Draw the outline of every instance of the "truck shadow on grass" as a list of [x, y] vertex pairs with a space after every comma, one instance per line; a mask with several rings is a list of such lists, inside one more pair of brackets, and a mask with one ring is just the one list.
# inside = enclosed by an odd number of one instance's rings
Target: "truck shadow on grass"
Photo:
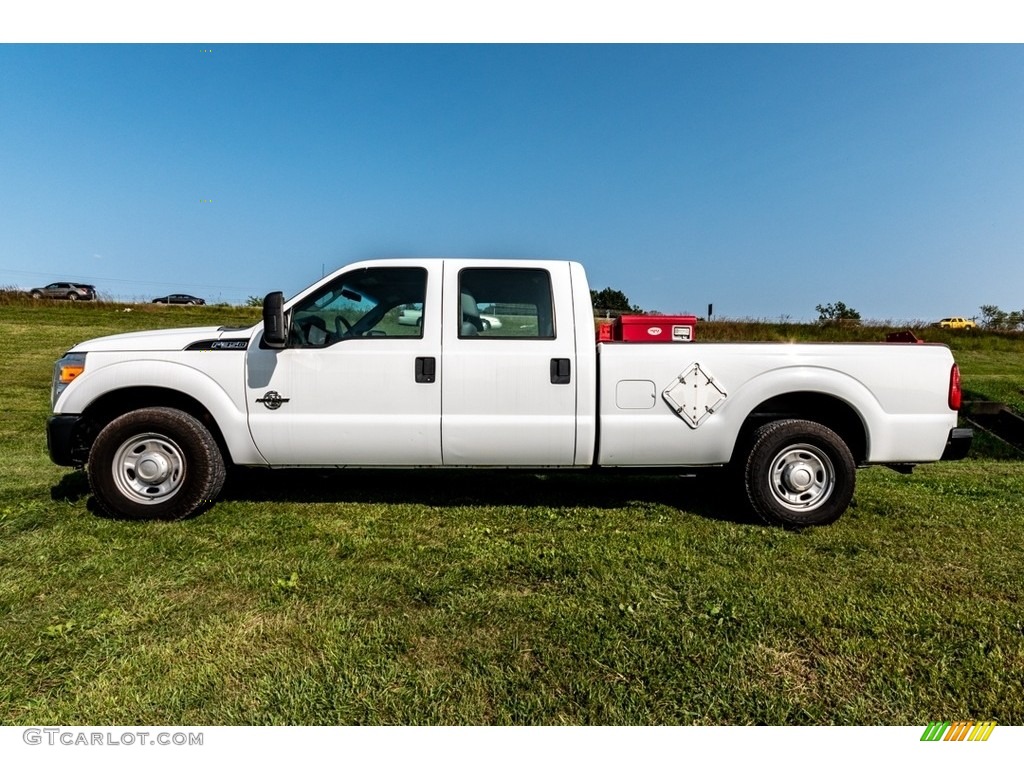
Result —
[[91, 491], [85, 470], [76, 470], [63, 476], [57, 484], [51, 487], [50, 496], [52, 500], [57, 501], [75, 502], [90, 495]]
[[440, 507], [487, 506], [533, 506], [560, 509], [590, 507], [609, 509], [643, 505], [667, 506], [674, 510], [716, 520], [759, 525], [760, 521], [743, 504], [723, 471], [707, 470], [697, 475], [658, 474], [643, 475], [608, 472], [560, 472], [544, 473], [510, 470], [382, 470], [368, 469], [323, 471], [246, 469], [236, 468], [231, 473], [221, 498], [225, 500], [330, 503], [421, 504]]
[[[219, 500], [223, 501], [313, 503], [423, 504], [438, 507], [495, 506], [544, 507], [558, 509], [588, 507], [608, 509], [642, 506], [659, 506], [708, 519], [761, 526], [761, 522], [744, 505], [724, 471], [707, 470], [697, 475], [643, 475], [608, 472], [561, 472], [545, 473], [503, 470], [278, 470], [233, 468]], [[86, 472], [79, 470], [66, 474], [50, 490], [52, 500], [71, 502], [87, 499], [87, 508], [97, 517], [110, 518], [93, 500]]]

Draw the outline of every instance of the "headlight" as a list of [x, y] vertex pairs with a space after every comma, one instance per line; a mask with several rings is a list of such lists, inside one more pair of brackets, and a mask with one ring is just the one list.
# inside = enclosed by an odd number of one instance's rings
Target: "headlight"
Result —
[[51, 391], [51, 410], [55, 407], [57, 400], [71, 382], [84, 372], [86, 357], [86, 353], [68, 353], [55, 363]]

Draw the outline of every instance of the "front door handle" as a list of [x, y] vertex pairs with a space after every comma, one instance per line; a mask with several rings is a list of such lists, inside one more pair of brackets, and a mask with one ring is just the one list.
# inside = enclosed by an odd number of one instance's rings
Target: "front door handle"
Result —
[[550, 380], [552, 384], [569, 384], [571, 381], [571, 363], [569, 358], [552, 358], [550, 362]]
[[436, 379], [436, 358], [432, 357], [417, 357], [415, 360], [415, 379], [416, 383], [434, 383]]

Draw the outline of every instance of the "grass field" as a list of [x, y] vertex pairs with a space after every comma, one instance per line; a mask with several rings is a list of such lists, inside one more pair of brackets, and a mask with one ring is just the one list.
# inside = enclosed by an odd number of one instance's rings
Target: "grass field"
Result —
[[[1003, 724], [1024, 724], [1024, 628], [1022, 558], [1024, 478], [1020, 462], [994, 459], [986, 444], [965, 462], [921, 467], [909, 478], [877, 467], [861, 472], [853, 507], [836, 526], [794, 533], [759, 526], [725, 501], [718, 479], [442, 472], [236, 473], [219, 504], [198, 518], [175, 524], [133, 524], [95, 515], [83, 474], [49, 464], [44, 433], [52, 361], [78, 339], [140, 328], [255, 322], [255, 310], [207, 308], [13, 303], [4, 307], [0, 387], [6, 394], [0, 444], [0, 724], [732, 724], [923, 724], [936, 719], [994, 719]], [[1024, 374], [1024, 342], [1019, 337], [921, 332], [954, 347], [970, 392], [1020, 405]], [[805, 326], [747, 326], [702, 324], [705, 338], [808, 338], [821, 331]]]

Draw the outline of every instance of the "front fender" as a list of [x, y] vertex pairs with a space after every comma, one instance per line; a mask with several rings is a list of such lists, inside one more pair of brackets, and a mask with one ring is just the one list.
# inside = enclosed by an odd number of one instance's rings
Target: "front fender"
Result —
[[[207, 362], [216, 360], [219, 376], [215, 377], [181, 361], [157, 360], [131, 360], [117, 361], [97, 367], [93, 358], [88, 361], [85, 373], [73, 381], [62, 394], [55, 405], [54, 414], [81, 414], [102, 397], [139, 388], [152, 388], [170, 390], [186, 395], [201, 404], [210, 414], [218, 425], [233, 462], [239, 464], [265, 464], [249, 434], [244, 398], [244, 364], [242, 354], [190, 352], [185, 354], [205, 354]], [[223, 359], [212, 358], [212, 354], [224, 355]], [[233, 384], [230, 388], [221, 382]]]

